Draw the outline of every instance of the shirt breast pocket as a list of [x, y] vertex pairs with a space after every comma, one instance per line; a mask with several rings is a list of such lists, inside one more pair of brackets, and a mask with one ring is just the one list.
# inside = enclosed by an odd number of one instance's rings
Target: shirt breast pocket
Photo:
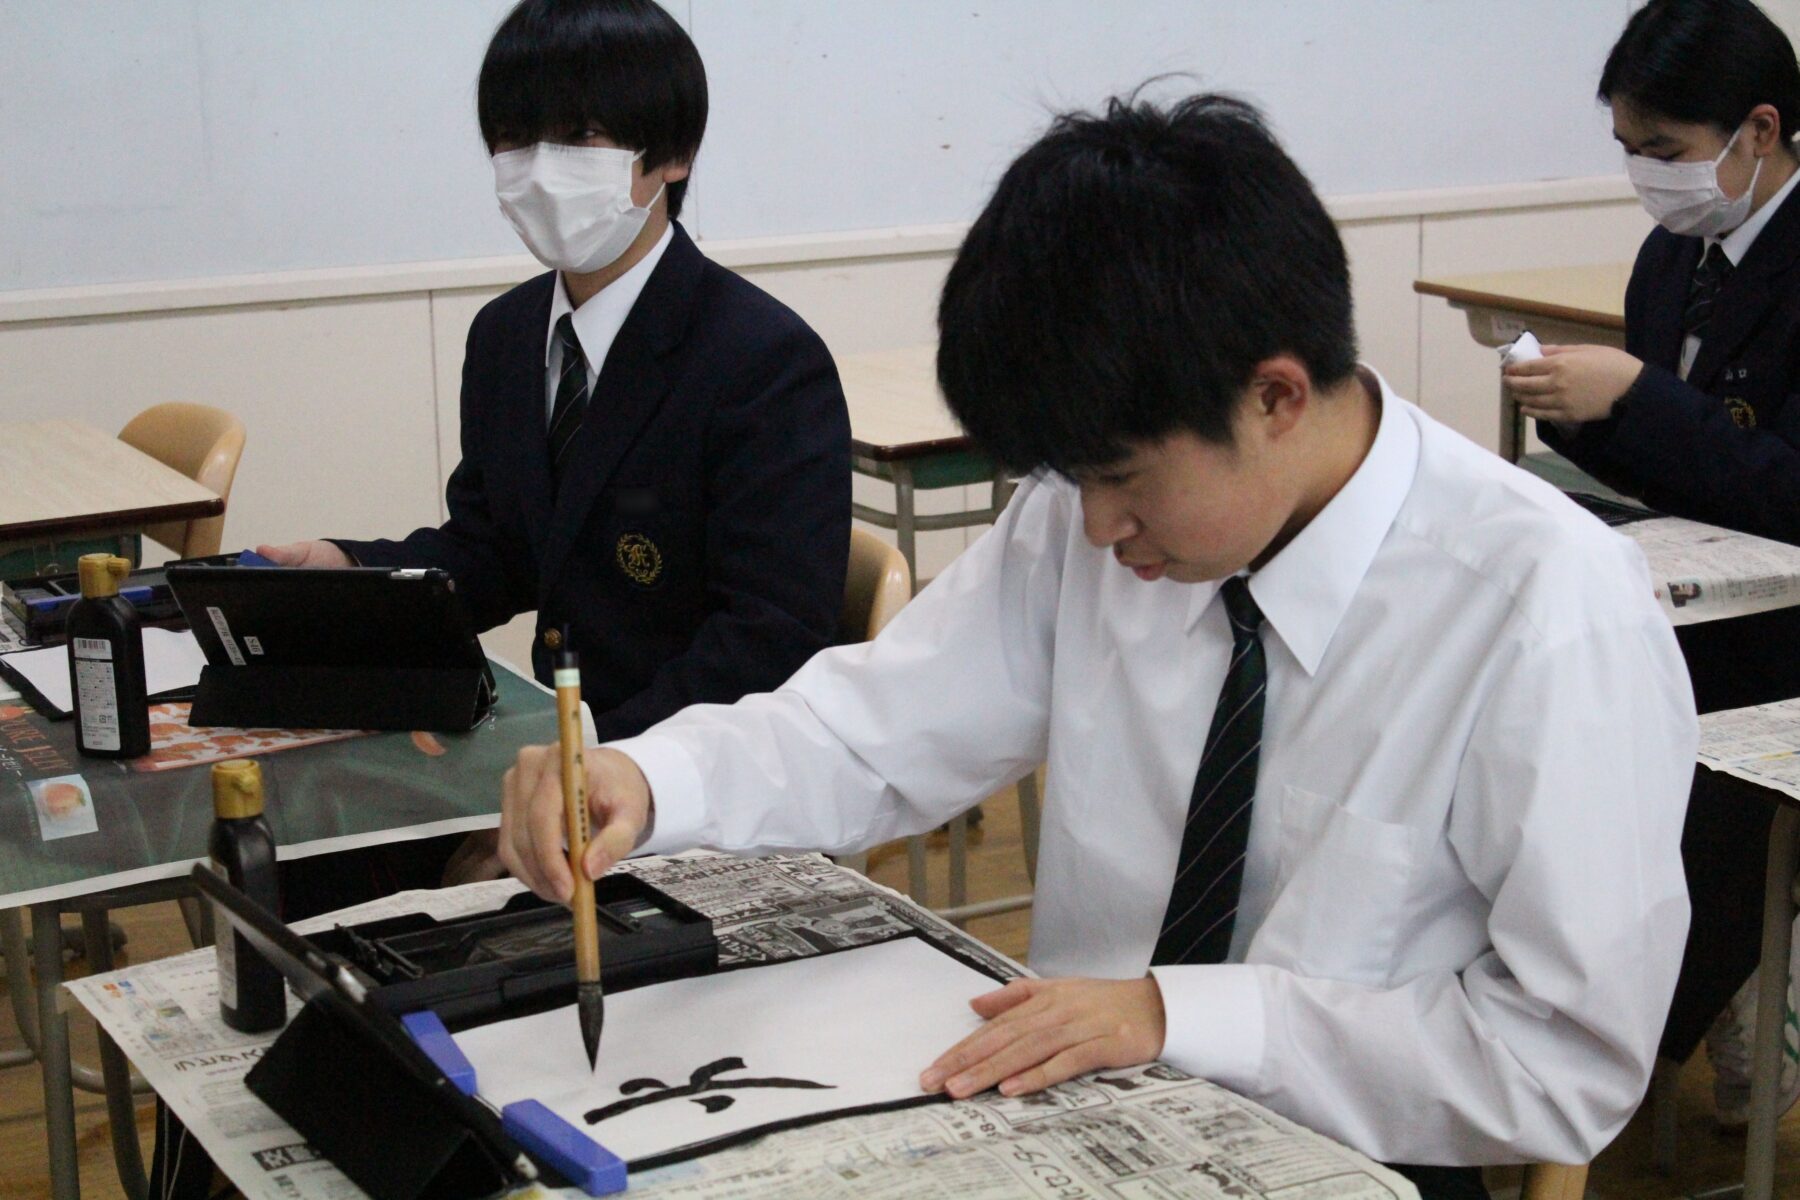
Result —
[[1292, 967], [1307, 975], [1375, 986], [1390, 982], [1405, 916], [1423, 853], [1423, 836], [1412, 826], [1377, 820], [1353, 811], [1327, 797], [1288, 784], [1282, 795], [1280, 864], [1276, 897], [1264, 927], [1271, 949], [1293, 957]]

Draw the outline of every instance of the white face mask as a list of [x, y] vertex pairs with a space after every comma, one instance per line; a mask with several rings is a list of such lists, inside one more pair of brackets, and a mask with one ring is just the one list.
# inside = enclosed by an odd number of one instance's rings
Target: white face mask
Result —
[[539, 141], [534, 145], [497, 154], [492, 157], [499, 207], [534, 256], [547, 267], [582, 274], [602, 270], [623, 255], [645, 225], [656, 197], [645, 208], [632, 205], [632, 165], [642, 154], [623, 149], [574, 146]]
[[1739, 226], [1748, 217], [1762, 160], [1758, 157], [1751, 182], [1740, 197], [1728, 198], [1718, 183], [1717, 169], [1736, 142], [1739, 127], [1716, 160], [1693, 162], [1666, 162], [1638, 155], [1627, 155], [1625, 169], [1645, 211], [1664, 228], [1678, 235], [1716, 237]]

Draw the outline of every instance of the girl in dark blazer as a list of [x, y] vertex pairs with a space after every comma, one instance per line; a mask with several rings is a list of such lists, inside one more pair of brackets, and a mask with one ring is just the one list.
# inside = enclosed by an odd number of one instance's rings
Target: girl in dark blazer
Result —
[[[1626, 347], [1548, 346], [1543, 359], [1507, 368], [1504, 378], [1546, 443], [1603, 482], [1664, 512], [1800, 544], [1800, 200], [1792, 196], [1800, 177], [1792, 136], [1800, 127], [1800, 69], [1788, 39], [1750, 0], [1654, 0], [1633, 16], [1605, 64], [1599, 88], [1640, 200], [1657, 222], [1638, 255], [1626, 296]], [[1721, 1126], [1738, 1127], [1748, 1120], [1748, 1034], [1753, 1025], [1763, 871], [1773, 807], [1767, 793], [1701, 768], [1695, 781], [1682, 845], [1693, 912], [1683, 965], [1660, 1051], [1680, 1063], [1706, 1038]], [[1741, 631], [1694, 625], [1684, 643], [1702, 710], [1800, 694], [1800, 665], [1793, 657], [1791, 612], [1754, 617]], [[1782, 1087], [1785, 1104], [1800, 1092], [1800, 1051], [1790, 1014]]]
[[1658, 0], [1635, 14], [1607, 61], [1598, 94], [1611, 106], [1615, 137], [1626, 150], [1626, 167], [1647, 210], [1659, 221], [1638, 255], [1626, 296], [1626, 350], [1595, 346], [1546, 346], [1545, 358], [1508, 368], [1505, 378], [1524, 412], [1538, 419], [1542, 440], [1603, 482], [1661, 511], [1800, 544], [1800, 235], [1800, 202], [1790, 202], [1799, 163], [1791, 138], [1800, 130], [1800, 70], [1787, 37], [1748, 0]]

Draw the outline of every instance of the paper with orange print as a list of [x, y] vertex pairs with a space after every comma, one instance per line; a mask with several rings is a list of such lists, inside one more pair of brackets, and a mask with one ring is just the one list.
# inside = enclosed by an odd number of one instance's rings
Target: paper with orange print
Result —
[[153, 747], [149, 755], [130, 761], [133, 771], [150, 772], [197, 766], [238, 758], [256, 757], [291, 749], [367, 736], [369, 730], [244, 729], [225, 727], [196, 728], [188, 725], [189, 702], [166, 702], [150, 706], [150, 729]]

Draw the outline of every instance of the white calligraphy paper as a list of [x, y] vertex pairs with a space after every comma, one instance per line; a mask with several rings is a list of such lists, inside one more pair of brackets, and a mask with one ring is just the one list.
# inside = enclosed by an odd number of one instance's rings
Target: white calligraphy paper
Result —
[[590, 1074], [573, 1006], [462, 1031], [455, 1039], [476, 1069], [479, 1093], [496, 1106], [534, 1098], [630, 1163], [767, 1125], [920, 1097], [919, 1075], [936, 1057], [980, 1025], [968, 1000], [1002, 985], [916, 936], [896, 940], [799, 960], [657, 984], [609, 996], [597, 1070]]

